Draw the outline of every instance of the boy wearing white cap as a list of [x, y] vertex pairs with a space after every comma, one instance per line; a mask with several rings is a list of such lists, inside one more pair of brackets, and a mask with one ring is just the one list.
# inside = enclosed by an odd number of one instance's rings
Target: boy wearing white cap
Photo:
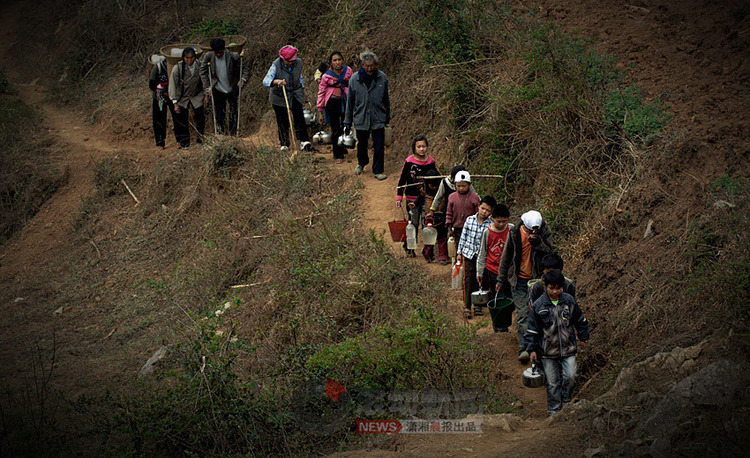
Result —
[[477, 213], [480, 203], [480, 198], [478, 194], [471, 189], [471, 176], [466, 170], [458, 172], [455, 176], [455, 181], [456, 191], [449, 196], [446, 211], [446, 225], [449, 229], [450, 234], [455, 238], [457, 244], [460, 243], [461, 234], [466, 220], [469, 216]]
[[[540, 278], [543, 273], [543, 266], [542, 259], [548, 254], [554, 252], [554, 248], [550, 240], [551, 233], [539, 212], [532, 210], [523, 214], [521, 218], [522, 223], [511, 230], [498, 270], [498, 281], [502, 291], [511, 290], [517, 314], [516, 320], [519, 343], [519, 361], [526, 362], [529, 358], [529, 354], [526, 350], [526, 342], [524, 336], [528, 325], [529, 309], [529, 298], [528, 281], [535, 278]], [[507, 277], [512, 266], [513, 274], [511, 280]]]

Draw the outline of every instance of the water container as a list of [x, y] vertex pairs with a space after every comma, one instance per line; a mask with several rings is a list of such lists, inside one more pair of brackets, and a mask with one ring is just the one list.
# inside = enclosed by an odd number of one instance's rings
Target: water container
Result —
[[423, 231], [423, 241], [424, 245], [434, 245], [437, 241], [437, 230], [433, 226], [433, 221], [432, 217], [427, 217], [429, 218], [425, 218], [425, 227]]
[[455, 258], [457, 253], [457, 249], [454, 237], [450, 236], [448, 239], [447, 243], [448, 255], [450, 258]]
[[407, 245], [407, 249], [411, 250], [415, 250], [417, 247], [416, 228], [410, 220], [407, 226], [406, 231], [407, 238], [406, 239]]
[[451, 286], [453, 290], [463, 290], [463, 283], [464, 269], [462, 263], [458, 259], [451, 269]]
[[386, 147], [390, 147], [392, 145], [393, 141], [393, 132], [391, 127], [387, 125], [384, 129], [384, 143]]

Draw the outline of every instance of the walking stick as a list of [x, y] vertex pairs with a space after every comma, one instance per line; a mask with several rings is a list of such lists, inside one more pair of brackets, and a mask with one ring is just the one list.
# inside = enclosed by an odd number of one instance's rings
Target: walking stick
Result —
[[[239, 138], [240, 124], [240, 111], [241, 97], [242, 87], [239, 87], [239, 90], [237, 104], [237, 121], [236, 136], [238, 136]], [[242, 54], [240, 54], [240, 81], [242, 81], [242, 77], [243, 63]]]
[[209, 67], [208, 72], [210, 85], [209, 89], [211, 96], [211, 102], [213, 118], [214, 126], [215, 136], [218, 135], [217, 124], [216, 119], [215, 106], [212, 95], [213, 85], [212, 81], [211, 70], [210, 61], [206, 63]]
[[289, 104], [286, 92], [286, 87], [282, 86], [284, 97], [288, 115], [290, 126], [289, 130], [291, 135], [292, 143], [294, 146], [294, 151], [298, 151], [297, 139], [295, 134], [293, 120], [293, 116]]

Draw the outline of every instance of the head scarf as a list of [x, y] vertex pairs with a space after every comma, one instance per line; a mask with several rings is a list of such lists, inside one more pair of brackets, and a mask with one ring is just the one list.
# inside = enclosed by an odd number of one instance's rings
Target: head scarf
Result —
[[279, 56], [283, 59], [287, 61], [294, 62], [297, 58], [297, 48], [292, 46], [288, 45], [279, 50]]

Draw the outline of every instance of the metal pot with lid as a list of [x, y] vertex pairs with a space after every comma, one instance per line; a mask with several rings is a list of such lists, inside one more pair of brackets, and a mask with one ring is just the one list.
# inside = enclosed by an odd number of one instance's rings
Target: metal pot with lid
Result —
[[303, 110], [303, 115], [306, 125], [310, 126], [314, 124], [316, 120], [316, 117], [314, 113], [310, 110], [306, 108], [304, 109]]
[[523, 385], [530, 388], [535, 388], [543, 386], [545, 381], [544, 374], [542, 370], [538, 366], [536, 360], [533, 360], [530, 368], [525, 369], [522, 376]]
[[471, 299], [472, 305], [477, 306], [484, 306], [489, 302], [490, 298], [490, 294], [489, 290], [483, 290], [481, 289], [471, 293]]
[[346, 128], [344, 130], [344, 134], [338, 138], [338, 145], [344, 147], [348, 149], [353, 149], [356, 144], [356, 139], [351, 133], [350, 129]]
[[325, 131], [320, 131], [315, 134], [314, 134], [312, 138], [312, 142], [315, 144], [328, 144], [332, 143], [332, 135], [329, 133]]

